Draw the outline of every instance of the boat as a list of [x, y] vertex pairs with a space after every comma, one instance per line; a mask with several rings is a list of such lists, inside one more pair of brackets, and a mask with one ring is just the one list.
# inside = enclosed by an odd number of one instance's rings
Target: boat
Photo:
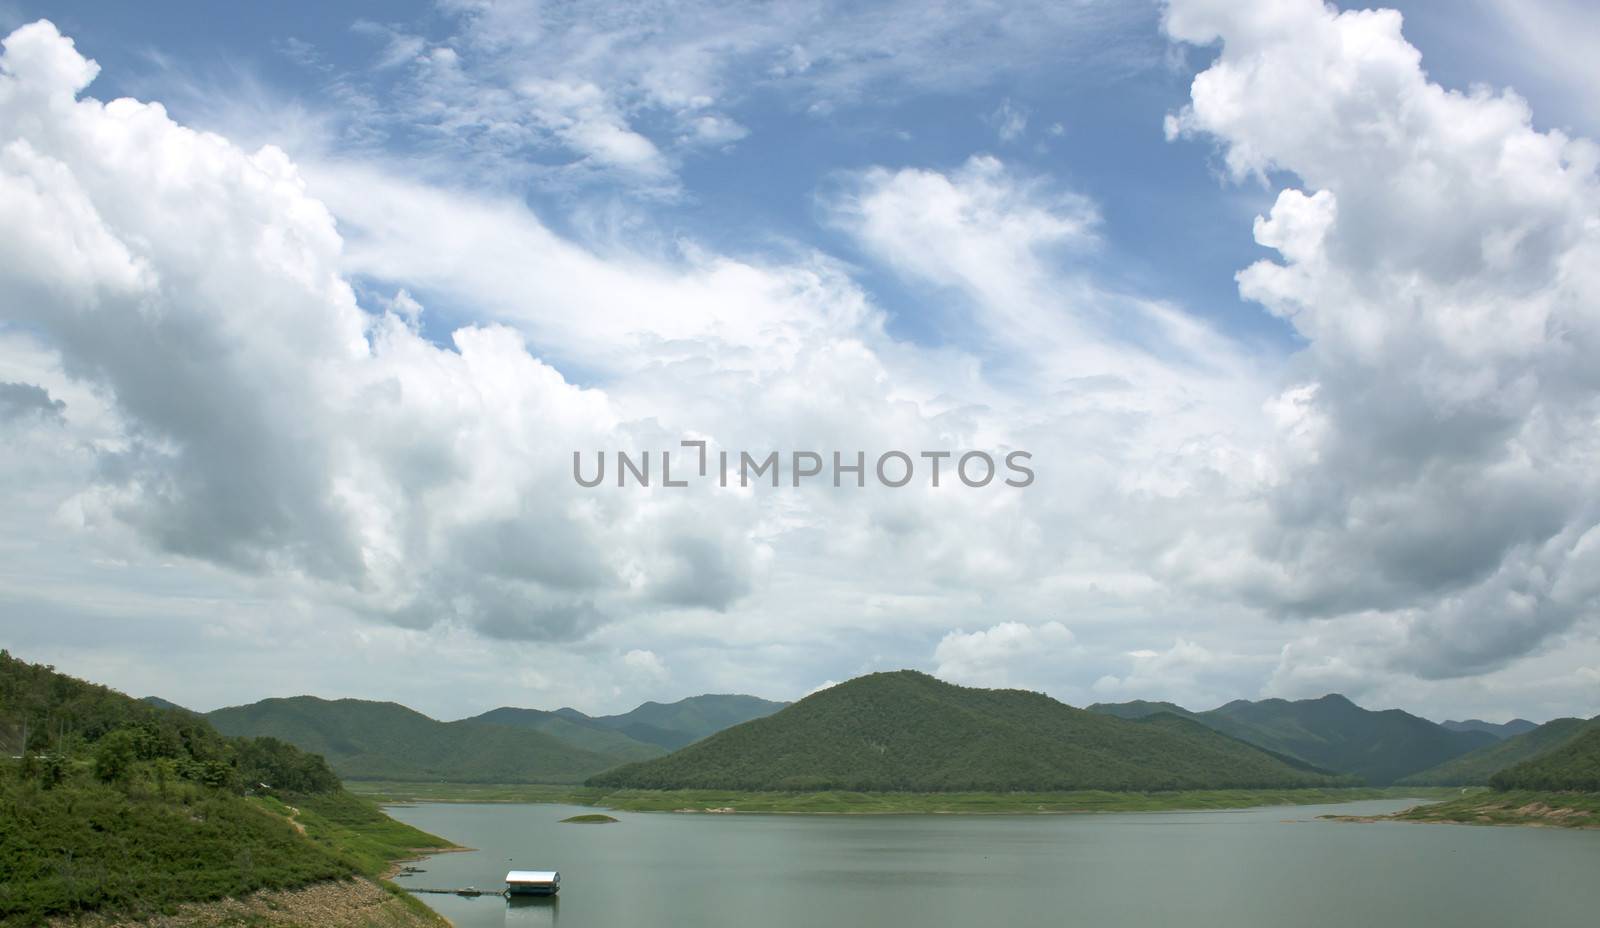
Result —
[[511, 896], [553, 896], [560, 890], [560, 875], [558, 871], [542, 871], [512, 870], [507, 873], [505, 880], [507, 885], [506, 893]]

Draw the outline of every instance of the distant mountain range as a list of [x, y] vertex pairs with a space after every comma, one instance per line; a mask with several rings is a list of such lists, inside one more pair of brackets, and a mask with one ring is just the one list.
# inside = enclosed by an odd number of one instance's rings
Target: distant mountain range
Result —
[[1205, 712], [1193, 712], [1169, 703], [1135, 702], [1089, 706], [1090, 711], [1126, 718], [1139, 718], [1156, 712], [1182, 716], [1254, 745], [1332, 771], [1353, 775], [1369, 785], [1387, 785], [1499, 740], [1497, 736], [1483, 731], [1457, 731], [1399, 710], [1368, 711], [1340, 695], [1331, 694], [1322, 698], [1294, 701], [1271, 699], [1256, 701], [1237, 700]]
[[1490, 779], [1490, 785], [1498, 789], [1600, 792], [1600, 715], [1580, 725], [1574, 734], [1552, 749], [1495, 773]]
[[1338, 784], [1341, 779], [1295, 759], [1283, 758], [1170, 712], [1134, 721], [1076, 709], [1034, 692], [960, 687], [914, 671], [870, 674], [820, 691], [772, 715], [729, 728], [667, 756], [623, 766], [589, 778], [590, 785], [631, 788], [707, 788], [747, 790], [984, 791], [1102, 789], [1129, 790], [1319, 786]]
[[1494, 735], [1499, 738], [1505, 739], [1530, 732], [1539, 727], [1538, 724], [1525, 719], [1518, 718], [1504, 723], [1492, 723], [1477, 719], [1471, 719], [1463, 721], [1448, 720], [1442, 723], [1443, 727], [1456, 731], [1481, 731]]
[[[626, 714], [594, 718], [572, 709], [549, 711], [503, 707], [470, 719], [444, 723], [395, 703], [350, 699], [326, 700], [310, 696], [270, 699], [204, 714], [220, 732], [232, 735], [271, 736], [324, 756], [340, 776], [347, 779], [495, 783], [572, 783], [619, 764], [656, 757], [728, 726], [776, 711], [785, 704], [747, 696], [704, 695], [667, 705], [649, 702]], [[150, 698], [146, 701], [172, 708], [165, 700]]]
[[1577, 718], [1561, 718], [1459, 756], [1432, 768], [1411, 775], [1400, 781], [1407, 785], [1442, 786], [1480, 786], [1489, 784], [1493, 775], [1563, 746], [1591, 723]]
[[693, 696], [670, 704], [646, 702], [628, 713], [594, 717], [568, 707], [550, 711], [502, 707], [475, 717], [471, 721], [538, 729], [553, 732], [564, 726], [572, 726], [659, 747], [666, 751], [675, 750], [725, 728], [774, 713], [788, 704], [745, 695], [718, 695]]
[[[1472, 720], [1435, 723], [1402, 711], [1365, 709], [1337, 694], [1306, 700], [1239, 700], [1199, 713], [1169, 702], [1135, 701], [1074, 709], [1037, 693], [958, 687], [911, 670], [856, 678], [791, 705], [742, 695], [707, 694], [668, 704], [647, 702], [626, 713], [593, 717], [570, 707], [551, 710], [502, 707], [459, 721], [441, 722], [395, 703], [294, 697], [217, 710], [204, 716], [227, 735], [271, 736], [324, 756], [344, 779], [484, 783], [592, 783], [609, 786], [694, 787], [739, 789], [984, 790], [1094, 788], [1149, 789], [1348, 784], [1478, 785], [1560, 749], [1599, 722], [1560, 718], [1541, 726], [1520, 719], [1501, 724]], [[1586, 760], [1580, 750], [1578, 761], [1534, 777], [1571, 779]], [[180, 708], [153, 696], [145, 702], [165, 708]]]

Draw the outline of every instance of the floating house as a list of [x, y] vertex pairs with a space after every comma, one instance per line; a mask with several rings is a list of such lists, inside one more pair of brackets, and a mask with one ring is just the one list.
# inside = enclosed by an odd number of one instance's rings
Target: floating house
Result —
[[560, 887], [560, 874], [556, 871], [535, 871], [513, 870], [506, 874], [507, 894], [512, 895], [531, 895], [548, 896], [557, 894]]

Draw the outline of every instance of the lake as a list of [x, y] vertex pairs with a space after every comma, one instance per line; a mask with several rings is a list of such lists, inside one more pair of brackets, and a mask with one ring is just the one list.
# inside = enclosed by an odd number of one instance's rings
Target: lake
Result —
[[501, 889], [506, 869], [559, 869], [563, 888], [556, 898], [512, 905], [498, 897], [419, 896], [460, 928], [563, 924], [566, 928], [860, 926], [1157, 926], [1181, 923], [1185, 928], [1454, 926], [1594, 926], [1600, 909], [1600, 832], [1529, 828], [1317, 821], [1320, 814], [1381, 815], [1413, 803], [1386, 801], [1204, 812], [1014, 816], [819, 816], [614, 813], [620, 824], [559, 824], [559, 819], [595, 810], [551, 804], [425, 804], [389, 808], [395, 818], [477, 850], [432, 856], [401, 885]]

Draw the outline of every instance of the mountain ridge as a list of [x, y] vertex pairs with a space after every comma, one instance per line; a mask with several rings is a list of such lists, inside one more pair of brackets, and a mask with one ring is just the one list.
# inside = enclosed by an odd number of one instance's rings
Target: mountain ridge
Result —
[[[1354, 775], [1372, 785], [1387, 785], [1499, 740], [1495, 735], [1480, 731], [1454, 731], [1400, 709], [1368, 710], [1337, 692], [1313, 699], [1295, 700], [1276, 698], [1257, 700], [1236, 699], [1210, 710], [1196, 712], [1176, 707], [1182, 714], [1216, 730], [1277, 754], [1293, 757], [1319, 768]], [[1090, 711], [1131, 718], [1169, 704], [1135, 701], [1117, 704], [1095, 704]]]
[[589, 778], [592, 786], [653, 789], [708, 788], [763, 790], [951, 791], [1105, 789], [1151, 790], [1270, 786], [1325, 786], [1338, 779], [1295, 768], [1252, 746], [1180, 718], [1131, 721], [1073, 708], [1037, 692], [960, 687], [912, 670], [864, 675], [811, 695], [774, 714], [729, 728], [665, 757], [620, 767]]
[[1561, 747], [1580, 733], [1589, 722], [1576, 718], [1562, 718], [1552, 720], [1529, 731], [1490, 744], [1447, 761], [1437, 766], [1405, 777], [1400, 782], [1406, 785], [1433, 786], [1486, 786], [1497, 773]]

